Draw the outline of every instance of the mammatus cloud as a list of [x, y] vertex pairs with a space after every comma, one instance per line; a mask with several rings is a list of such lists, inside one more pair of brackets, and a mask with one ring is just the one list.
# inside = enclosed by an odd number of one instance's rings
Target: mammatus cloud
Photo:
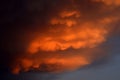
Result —
[[[101, 58], [104, 54], [95, 52], [97, 47], [101, 44], [105, 42], [110, 33], [114, 27], [113, 27], [120, 18], [119, 12], [115, 9], [120, 5], [118, 0], [90, 0], [84, 0], [86, 1], [80, 0], [81, 1], [75, 0], [70, 0], [60, 1], [54, 0], [52, 4], [52, 2], [48, 3], [41, 0], [40, 1], [36, 0], [36, 2], [45, 3], [39, 9], [41, 11], [43, 6], [44, 7], [51, 7], [44, 11], [43, 9], [43, 14], [45, 13], [46, 14], [45, 21], [44, 25], [37, 25], [39, 26], [46, 27], [44, 28], [39, 28], [38, 27], [38, 32], [32, 40], [31, 39], [25, 51], [24, 52], [23, 56], [17, 57], [13, 63], [13, 65], [11, 65], [13, 70], [11, 71], [14, 73], [18, 73], [21, 71], [37, 70], [44, 71], [57, 72], [67, 70], [72, 70], [86, 66]], [[38, 9], [38, 7], [33, 6], [33, 8], [37, 8]], [[115, 10], [115, 13], [110, 11]], [[84, 52], [79, 50], [84, 49]], [[37, 16], [42, 16], [42, 13], [39, 15]], [[54, 9], [53, 6], [57, 6]], [[29, 36], [30, 34], [25, 33]], [[43, 29], [43, 31], [41, 31], [41, 29]], [[100, 50], [96, 50], [98, 51], [100, 52]], [[38, 21], [36, 22], [39, 22], [39, 18]], [[92, 51], [88, 50], [91, 49]], [[72, 52], [70, 51], [75, 50]], [[40, 29], [40, 33], [39, 30], [39, 29]]]

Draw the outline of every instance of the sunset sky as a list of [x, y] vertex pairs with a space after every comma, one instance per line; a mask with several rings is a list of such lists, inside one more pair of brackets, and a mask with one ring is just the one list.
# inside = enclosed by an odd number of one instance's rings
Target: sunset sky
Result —
[[0, 17], [0, 29], [1, 35], [0, 44], [0, 80], [119, 80], [120, 78], [120, 53], [120, 12], [120, 0], [14, 0], [8, 1], [10, 0], [4, 0], [0, 6], [1, 10]]

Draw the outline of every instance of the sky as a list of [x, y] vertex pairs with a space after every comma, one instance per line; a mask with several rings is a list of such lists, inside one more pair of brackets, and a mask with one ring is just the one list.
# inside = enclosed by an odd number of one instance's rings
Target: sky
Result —
[[120, 48], [119, 50], [120, 44], [120, 1], [118, 0], [16, 0], [4, 0], [0, 6], [1, 11], [0, 16], [0, 38], [1, 36], [0, 43], [0, 75], [0, 80], [114, 80], [119, 80], [120, 78], [119, 73], [120, 75], [120, 69], [119, 71], [120, 65], [119, 61], [120, 59]]

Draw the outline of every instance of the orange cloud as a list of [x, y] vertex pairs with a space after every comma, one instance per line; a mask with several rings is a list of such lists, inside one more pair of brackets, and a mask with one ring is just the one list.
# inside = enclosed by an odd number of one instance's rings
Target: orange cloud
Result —
[[[69, 9], [65, 11], [63, 10], [56, 14], [58, 16], [53, 16], [49, 19], [48, 20], [47, 25], [49, 29], [47, 32], [39, 32], [36, 37], [33, 38], [28, 45], [24, 55], [25, 55], [23, 59], [23, 57], [19, 57], [19, 59], [14, 63], [17, 65], [13, 66], [13, 73], [18, 73], [23, 70], [23, 71], [27, 71], [36, 69], [42, 71], [53, 71], [51, 72], [57, 71], [55, 72], [59, 71], [70, 70], [80, 68], [88, 65], [95, 61], [98, 57], [99, 60], [100, 55], [103, 56], [102, 52], [99, 56], [98, 54], [91, 51], [90, 53], [89, 51], [77, 53], [78, 52], [69, 52], [69, 49], [75, 50], [84, 49], [94, 49], [101, 44], [106, 41], [107, 37], [109, 34], [110, 29], [111, 29], [109, 25], [119, 19], [115, 16], [107, 16], [96, 19], [90, 19], [90, 20], [83, 16], [82, 12], [81, 12], [77, 9], [75, 10]], [[99, 0], [100, 1], [101, 1], [108, 5], [112, 5], [114, 1], [110, 0], [111, 1], [105, 0]], [[115, 0], [114, 4], [117, 5], [118, 5], [119, 1], [117, 0]], [[60, 54], [60, 52], [62, 52], [65, 54]]]
[[60, 15], [62, 18], [73, 17], [71, 16], [76, 17], [77, 17], [77, 18], [81, 16], [79, 12], [77, 11], [64, 11], [60, 13]]
[[73, 56], [75, 55], [68, 56], [64, 57], [66, 56], [58, 55], [58, 56], [51, 54], [54, 56], [52, 57], [43, 57], [45, 58], [36, 57], [35, 59], [31, 58], [27, 59], [29, 58], [21, 58], [17, 61], [20, 63], [16, 63], [18, 64], [13, 66], [14, 67], [12, 71], [14, 74], [18, 74], [21, 70], [24, 72], [31, 70], [37, 69], [37, 70], [41, 71], [45, 71], [60, 72], [66, 70], [73, 70], [77, 68], [83, 67], [91, 63], [91, 61], [86, 57], [81, 55]]
[[120, 0], [92, 0], [95, 1], [100, 2], [104, 2], [106, 5], [111, 6], [120, 6]]
[[[80, 24], [80, 28], [79, 26], [75, 29], [69, 28], [65, 28], [67, 29], [57, 34], [57, 36], [54, 35], [54, 34], [50, 36], [47, 35], [43, 37], [39, 36], [32, 42], [31, 42], [29, 47], [28, 48], [28, 52], [31, 53], [35, 53], [39, 51], [39, 50], [46, 51], [50, 51], [65, 50], [69, 48], [77, 49], [82, 48], [87, 48], [94, 47], [99, 44], [105, 41], [105, 39], [107, 32], [104, 28], [103, 26], [103, 28], [99, 27], [98, 29], [98, 27], [94, 28], [94, 26], [98, 26], [91, 23], [86, 23], [81, 25]], [[62, 34], [63, 33], [65, 34]]]

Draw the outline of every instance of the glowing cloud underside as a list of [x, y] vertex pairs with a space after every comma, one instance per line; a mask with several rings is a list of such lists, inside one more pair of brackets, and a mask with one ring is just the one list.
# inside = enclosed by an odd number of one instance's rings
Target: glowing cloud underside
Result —
[[[49, 30], [46, 30], [48, 31], [44, 33], [44, 32], [37, 34], [35, 38], [29, 43], [25, 52], [25, 57], [21, 57], [17, 58], [12, 66], [13, 70], [12, 72], [14, 73], [18, 73], [21, 71], [38, 70], [43, 71], [58, 72], [66, 70], [73, 70], [82, 67], [86, 66], [92, 63], [97, 59], [95, 58], [99, 58], [99, 55], [103, 56], [102, 52], [101, 54], [94, 53], [94, 51], [88, 52], [87, 51], [79, 53], [80, 52], [73, 53], [71, 52], [70, 54], [69, 49], [75, 50], [84, 49], [93, 49], [100, 45], [101, 44], [106, 41], [107, 36], [108, 36], [111, 29], [110, 25], [118, 20], [118, 17], [116, 16], [109, 16], [109, 15], [95, 20], [83, 19], [83, 15], [81, 11], [72, 5], [74, 7], [73, 8], [69, 5], [71, 9], [67, 9], [67, 8], [60, 11], [56, 15], [49, 19], [48, 24]], [[111, 6], [111, 4], [118, 5], [116, 6], [120, 5], [120, 1], [118, 0], [113, 0], [115, 1], [109, 0], [93, 0], [93, 2], [101, 2], [106, 3], [103, 5]], [[79, 6], [73, 2], [73, 0], [71, 0], [72, 2], [70, 2], [76, 6]], [[60, 54], [59, 52], [64, 52], [64, 54]], [[104, 9], [103, 12], [105, 12]]]

